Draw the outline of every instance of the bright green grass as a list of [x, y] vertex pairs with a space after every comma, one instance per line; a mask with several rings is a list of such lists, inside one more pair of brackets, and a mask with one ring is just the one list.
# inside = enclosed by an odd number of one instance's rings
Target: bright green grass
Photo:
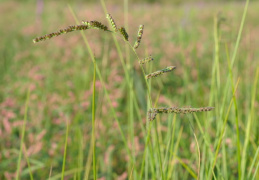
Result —
[[[259, 64], [257, 60], [259, 56], [257, 49], [259, 45], [257, 15], [258, 3], [251, 2], [246, 13], [244, 4], [228, 4], [196, 6], [162, 7], [155, 5], [142, 6], [138, 8], [128, 5], [125, 0], [117, 9], [104, 3], [90, 6], [86, 4], [71, 4], [70, 10], [66, 4], [46, 3], [42, 18], [42, 31], [34, 28], [35, 10], [33, 4], [26, 4], [25, 9], [18, 8], [21, 4], [2, 2], [1, 7], [6, 16], [0, 20], [2, 39], [0, 46], [2, 60], [0, 64], [0, 101], [14, 100], [14, 105], [1, 104], [1, 116], [5, 117], [4, 111], [13, 112], [16, 116], [9, 119], [11, 132], [6, 131], [7, 126], [1, 119], [0, 162], [0, 179], [5, 179], [8, 175], [18, 179], [93, 179], [97, 178], [116, 179], [120, 176], [125, 176], [129, 179], [209, 179], [259, 179], [258, 107], [259, 98], [258, 89]], [[96, 19], [106, 24], [105, 9], [112, 15], [118, 25], [128, 27], [131, 42], [134, 42], [139, 24], [145, 24], [143, 40], [136, 52], [141, 59], [151, 54], [155, 61], [140, 69], [136, 55], [121, 39], [109, 33], [89, 30], [84, 33], [75, 32], [41, 43], [33, 44], [31, 39], [75, 23], [77, 19], [92, 20]], [[146, 112], [149, 106], [206, 106], [215, 106], [215, 111], [184, 116], [168, 114], [159, 115], [155, 121], [146, 123]], [[178, 66], [176, 71], [157, 78], [146, 84], [142, 72], [152, 72], [170, 65]], [[226, 20], [221, 26], [217, 26], [216, 14], [220, 9]], [[13, 122], [17, 122], [24, 118], [25, 126], [14, 126]], [[37, 138], [44, 130], [46, 134], [41, 138]], [[40, 147], [39, 151], [33, 151], [33, 146]], [[27, 96], [27, 88], [34, 87]], [[89, 102], [85, 109], [82, 102]], [[27, 157], [24, 152], [31, 153]], [[20, 173], [14, 174], [20, 168]]]

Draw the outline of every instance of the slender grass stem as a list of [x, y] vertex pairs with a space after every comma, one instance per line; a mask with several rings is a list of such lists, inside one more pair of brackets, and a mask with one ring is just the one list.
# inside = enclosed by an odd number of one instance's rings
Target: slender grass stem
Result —
[[62, 171], [62, 175], [61, 179], [64, 180], [65, 174], [65, 168], [66, 162], [67, 148], [68, 139], [69, 127], [69, 122], [70, 121], [66, 120], [66, 133], [65, 138], [64, 153], [63, 158]]
[[197, 180], [199, 180], [200, 175], [200, 171], [201, 161], [200, 149], [199, 145], [198, 140], [194, 131], [194, 129], [192, 125], [191, 124], [190, 120], [188, 118], [190, 126], [194, 136], [197, 148], [198, 156], [198, 165], [197, 176]]
[[217, 14], [214, 18], [214, 39], [215, 49], [215, 53], [214, 57], [215, 55], [216, 71], [217, 76], [216, 74], [217, 79], [216, 77], [217, 83], [217, 88], [220, 89], [220, 75], [219, 60], [219, 24], [220, 18], [219, 20]]
[[[173, 179], [173, 176], [171, 175], [175, 174], [175, 168], [176, 170], [175, 165], [176, 167], [175, 163], [174, 163], [177, 158], [175, 155], [176, 155], [178, 150], [180, 141], [182, 136], [183, 128], [182, 126], [181, 126], [175, 145], [174, 144], [174, 149], [172, 149], [173, 147], [171, 147], [170, 156], [169, 156], [170, 158], [168, 159], [172, 159], [171, 163], [172, 162], [168, 172], [170, 172], [167, 175], [167, 179]], [[198, 177], [194, 176], [192, 176], [196, 179]]]
[[93, 147], [92, 146], [93, 150], [93, 174], [94, 180], [98, 179], [97, 178], [96, 165], [96, 155], [95, 138], [95, 94], [96, 90], [95, 86], [96, 80], [96, 62], [95, 60], [93, 61], [94, 65], [93, 82], [93, 86], [92, 103], [92, 137], [93, 141], [92, 139]]
[[25, 130], [27, 121], [28, 111], [29, 102], [30, 96], [30, 91], [28, 88], [27, 92], [25, 106], [25, 110], [23, 124], [21, 133], [21, 137], [20, 148], [19, 155], [17, 163], [16, 178], [16, 180], [18, 180], [20, 175], [20, 170], [22, 155], [22, 150], [24, 142]]
[[213, 162], [212, 167], [210, 171], [209, 179], [212, 179], [212, 177], [211, 177], [214, 172], [215, 171], [213, 171], [216, 164], [217, 159], [220, 148], [224, 133], [225, 133], [226, 125], [232, 105], [235, 94], [236, 91], [239, 83], [239, 78], [236, 84], [235, 89], [233, 93], [233, 96], [228, 108], [227, 113], [225, 117], [224, 123], [222, 128], [219, 140], [217, 146]]
[[34, 179], [32, 173], [30, 162], [28, 157], [27, 156], [27, 150], [25, 144], [23, 144], [24, 154], [28, 167], [29, 171], [30, 179], [33, 180]]
[[174, 114], [173, 118], [170, 119], [173, 119], [171, 123], [172, 123], [171, 128], [170, 127], [168, 132], [169, 138], [168, 136], [169, 141], [168, 141], [165, 155], [163, 165], [164, 174], [168, 174], [169, 162], [170, 162], [168, 156], [169, 156], [169, 152], [173, 146], [173, 142], [175, 133], [175, 126], [176, 118], [176, 114]]
[[248, 119], [246, 127], [245, 139], [243, 151], [242, 156], [242, 180], [245, 178], [246, 165], [247, 157], [247, 149], [249, 144], [250, 132], [251, 134], [252, 123], [254, 119], [255, 103], [257, 88], [257, 84], [259, 76], [259, 69], [258, 67], [256, 73], [255, 77], [251, 94], [252, 94], [251, 100], [250, 111], [249, 116], [248, 114]]
[[[125, 74], [127, 83], [129, 84], [129, 88], [132, 89], [132, 84], [130, 82], [129, 74], [126, 68], [125, 61], [124, 63], [122, 55], [121, 53], [120, 46], [119, 46], [117, 41], [114, 35], [113, 34], [113, 39], [115, 43], [116, 47], [118, 50], [119, 55]], [[151, 107], [152, 105], [152, 103], [151, 94], [149, 90], [149, 86], [147, 81], [146, 78], [144, 78], [146, 83], [146, 86], [147, 90], [150, 103]], [[127, 40], [126, 42], [131, 48], [135, 54], [138, 60], [139, 62], [140, 60], [135, 50]], [[101, 0], [102, 6], [104, 10], [105, 14], [107, 14], [107, 11], [105, 3], [103, 0]], [[145, 73], [144, 69], [142, 65], [140, 65], [142, 70], [143, 76], [145, 77]], [[144, 160], [145, 158], [146, 150], [143, 157]], [[150, 125], [148, 125], [149, 123], [147, 123], [147, 128]], [[151, 133], [148, 133], [148, 137], [150, 134]], [[145, 150], [146, 148], [148, 146], [145, 146]], [[147, 121], [148, 122], [148, 118], [147, 117]], [[149, 139], [149, 138], [150, 137], [146, 138]], [[139, 176], [142, 177], [142, 175]]]
[[[249, 0], [246, 0], [246, 3], [242, 17], [241, 23], [240, 26], [238, 35], [235, 46], [231, 61], [231, 68], [233, 67], [236, 57], [240, 41], [244, 25], [248, 8], [249, 2]], [[238, 169], [239, 179], [243, 179], [245, 174], [244, 169], [241, 170], [241, 155], [240, 144], [239, 127], [238, 119], [236, 117], [236, 128], [237, 138], [237, 142], [238, 164]]]
[[165, 179], [162, 166], [162, 162], [160, 148], [159, 138], [158, 134], [157, 125], [157, 121], [155, 121], [155, 130], [156, 142], [156, 146], [158, 153], [159, 166], [160, 170], [160, 175], [162, 178], [162, 180], [164, 180]]
[[257, 174], [259, 167], [259, 160], [255, 169], [254, 174], [252, 180], [254, 180], [258, 174]]
[[[254, 156], [250, 169], [247, 176], [247, 179], [251, 179], [252, 171], [254, 167], [255, 163], [259, 156], [258, 157], [259, 153], [259, 145]], [[256, 171], [253, 173], [255, 174], [258, 172]], [[259, 160], [258, 163], [259, 165]]]

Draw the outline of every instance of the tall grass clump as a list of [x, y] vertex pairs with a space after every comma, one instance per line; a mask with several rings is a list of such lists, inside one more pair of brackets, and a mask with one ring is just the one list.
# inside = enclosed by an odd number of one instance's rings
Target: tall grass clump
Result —
[[49, 1], [37, 0], [37, 10], [34, 3], [17, 1], [13, 2], [5, 1], [1, 2], [0, 10], [4, 18], [0, 19], [1, 32], [0, 53], [0, 137], [0, 179], [47, 179], [51, 180], [66, 179], [103, 179], [107, 180], [120, 179], [154, 180], [159, 179], [207, 179], [211, 180], [222, 179], [254, 180], [259, 179], [259, 90], [259, 36], [258, 15], [259, 1], [241, 2], [234, 1], [213, 3], [207, 1], [200, 4], [195, 0], [191, 3], [174, 6], [170, 4], [145, 4], [124, 0], [119, 2], [110, 1], [107, 8], [103, 0], [92, 4], [87, 1], [81, 2], [74, 1], [66, 10], [67, 3], [63, 1]]
[[[2, 40], [0, 46], [0, 106], [0, 179], [73, 179], [77, 180], [86, 179], [141, 179], [180, 179], [184, 180], [195, 179], [223, 179], [254, 180], [259, 179], [259, 110], [259, 60], [259, 36], [258, 16], [259, 1], [213, 3], [205, 2], [197, 7], [196, 2], [175, 7], [168, 4], [136, 4], [131, 1], [124, 0], [112, 5], [115, 0], [110, 1], [107, 10], [104, 1], [90, 5], [88, 1], [74, 2], [75, 12], [70, 7], [66, 10], [67, 4], [62, 1], [45, 1], [42, 15], [37, 5], [35, 20], [35, 3], [2, 1], [0, 8], [4, 18], [0, 19]], [[24, 8], [18, 8], [25, 3]]]
[[[156, 129], [154, 139], [155, 137], [156, 148], [154, 149], [149, 142], [152, 135], [151, 131], [153, 124], [157, 130], [157, 123], [153, 123], [158, 114], [166, 114], [170, 113], [181, 114], [187, 114], [199, 112], [210, 111], [214, 109], [213, 107], [200, 107], [196, 108], [190, 107], [157, 107], [157, 102], [153, 103], [151, 91], [151, 80], [154, 78], [161, 78], [166, 73], [172, 72], [177, 67], [173, 66], [169, 66], [163, 69], [148, 73], [146, 73], [144, 66], [148, 63], [152, 63], [155, 59], [151, 56], [140, 58], [136, 50], [140, 47], [144, 32], [144, 25], [140, 25], [138, 30], [136, 40], [132, 45], [129, 41], [129, 35], [124, 26], [119, 27], [115, 22], [111, 14], [107, 13], [106, 17], [111, 28], [111, 30], [101, 22], [95, 20], [87, 21], [82, 21], [82, 25], [72, 25], [58, 31], [35, 38], [32, 42], [36, 43], [54, 38], [55, 37], [75, 31], [85, 31], [90, 29], [99, 30], [112, 34], [120, 59], [125, 75], [130, 100], [129, 103], [129, 109], [131, 117], [129, 122], [133, 124], [134, 117], [134, 104], [138, 112], [139, 108], [137, 105], [136, 95], [133, 86], [134, 84], [132, 76], [132, 64], [127, 64], [123, 57], [121, 47], [118, 42], [116, 36], [124, 40], [124, 41], [132, 51], [137, 59], [142, 72], [142, 74], [146, 88], [147, 96], [147, 119], [146, 128], [143, 127], [143, 122], [139, 122], [145, 135], [145, 146], [141, 164], [139, 164], [141, 168], [137, 169], [136, 158], [134, 153], [134, 149], [129, 149], [128, 146], [125, 133], [122, 128], [114, 109], [112, 107], [112, 113], [117, 123], [120, 130], [120, 133], [127, 151], [130, 161], [129, 168], [132, 174], [131, 176], [135, 178], [143, 178], [144, 172], [147, 179], [150, 172], [153, 177], [157, 176], [154, 171], [156, 165], [151, 153], [157, 153], [159, 174], [165, 180], [167, 176], [165, 173], [166, 167], [164, 163], [166, 159], [163, 159], [159, 142], [159, 135]], [[97, 179], [98, 174], [96, 158], [95, 141], [95, 107], [95, 89], [93, 89], [92, 114], [92, 140], [91, 147], [92, 159], [93, 163], [92, 167], [93, 171], [93, 179]], [[92, 51], [84, 34], [82, 34], [93, 63], [93, 65], [102, 84], [109, 104], [111, 103], [109, 94], [104, 84], [104, 81], [97, 64]], [[199, 168], [196, 176], [187, 166], [185, 166], [193, 177], [198, 178], [199, 176]], [[63, 161], [62, 176], [62, 180], [64, 177], [65, 158]], [[95, 71], [94, 70], [94, 75], [93, 87], [95, 87]], [[131, 128], [132, 135], [131, 139], [134, 135], [134, 129]], [[167, 153], [172, 155], [168, 146]], [[90, 169], [88, 162], [85, 169]], [[151, 166], [153, 171], [149, 172], [149, 166]], [[104, 2], [103, 3], [104, 10], [107, 11]], [[89, 175], [85, 173], [85, 178], [87, 179]], [[67, 141], [68, 130], [66, 133], [66, 143]], [[200, 165], [200, 151], [199, 153], [199, 167]], [[198, 147], [198, 142], [194, 133], [197, 145]], [[148, 72], [152, 69], [148, 68]]]

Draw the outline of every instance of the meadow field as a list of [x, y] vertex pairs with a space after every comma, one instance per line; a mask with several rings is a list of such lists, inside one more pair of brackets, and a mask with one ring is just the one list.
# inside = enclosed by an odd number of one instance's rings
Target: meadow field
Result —
[[[233, 180], [259, 179], [259, 59], [259, 2], [209, 2], [192, 2], [179, 4], [161, 3], [132, 3], [126, 0], [116, 3], [101, 0], [95, 3], [60, 1], [46, 1], [42, 4], [30, 1], [0, 1], [0, 31], [1, 35], [0, 48], [0, 179], [97, 179], [101, 180], [152, 179], [204, 179]], [[118, 27], [124, 26], [129, 35], [129, 43], [118, 33], [112, 33], [97, 29], [90, 29], [72, 32], [37, 43], [33, 43], [34, 38], [63, 29], [71, 25], [80, 25], [82, 20], [88, 21], [97, 20], [112, 29], [106, 17], [106, 11], [111, 14]], [[182, 114], [166, 113], [159, 114], [150, 122], [147, 112], [152, 108], [162, 108], [179, 107], [189, 111], [193, 108], [214, 107], [211, 111]], [[147, 80], [145, 75], [169, 66], [176, 66], [175, 70]], [[134, 53], [129, 44], [134, 45], [140, 24], [145, 25], [140, 45]], [[141, 66], [138, 61], [151, 55], [154, 60]]]

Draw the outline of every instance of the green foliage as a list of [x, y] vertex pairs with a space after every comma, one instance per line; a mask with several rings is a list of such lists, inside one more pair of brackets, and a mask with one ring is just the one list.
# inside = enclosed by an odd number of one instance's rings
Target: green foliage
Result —
[[[124, 24], [123, 8], [108, 7], [119, 27], [124, 26], [129, 35], [129, 40], [133, 45], [137, 38], [138, 25], [144, 23], [145, 27], [140, 46], [136, 49], [139, 59], [124, 46], [124, 40], [118, 32], [114, 35], [107, 31], [92, 29], [71, 33], [35, 44], [31, 40], [39, 35], [67, 27], [70, 24], [81, 24], [73, 19], [64, 2], [49, 2], [45, 4], [43, 13], [35, 23], [35, 3], [2, 2], [0, 8], [5, 18], [0, 19], [2, 39], [0, 46], [2, 60], [0, 64], [1, 81], [0, 86], [0, 179], [15, 179], [18, 166], [21, 170], [18, 175], [20, 179], [94, 179], [95, 175], [99, 178], [114, 179], [122, 178], [131, 179], [191, 179], [199, 178], [204, 179], [248, 179], [259, 179], [259, 163], [258, 154], [259, 124], [257, 120], [259, 113], [256, 109], [259, 101], [258, 86], [258, 57], [257, 15], [259, 4], [255, 2], [250, 4], [238, 45], [236, 40], [244, 8], [244, 3], [219, 4], [212, 6], [206, 4], [202, 10], [195, 6], [186, 13], [186, 6], [167, 6], [145, 5], [138, 9], [129, 6], [128, 25]], [[156, 114], [156, 121], [146, 121], [146, 112], [151, 107], [168, 112], [174, 107], [188, 105], [181, 110], [192, 110], [188, 106], [196, 107], [209, 105], [216, 108], [211, 112], [186, 115], [164, 114]], [[97, 14], [101, 12], [100, 4], [95, 6], [83, 3], [78, 6], [72, 6], [80, 20], [86, 18], [86, 21], [97, 19], [108, 26], [109, 22], [105, 23], [105, 13]], [[145, 97], [148, 93], [140, 64], [144, 66], [145, 72], [154, 72], [171, 64], [178, 66], [174, 71], [158, 77], [149, 79], [147, 83], [150, 91], [150, 97]], [[221, 18], [213, 13], [220, 9], [225, 21], [217, 22]], [[95, 123], [95, 147], [91, 133]], [[30, 97], [26, 94], [30, 88]], [[25, 119], [27, 126], [22, 126]], [[96, 164], [92, 165], [94, 156]], [[96, 69], [92, 66], [96, 61]], [[21, 148], [23, 143], [27, 149]], [[26, 5], [21, 10], [21, 5]], [[91, 115], [95, 112], [95, 118]], [[237, 147], [239, 143], [240, 152]]]

